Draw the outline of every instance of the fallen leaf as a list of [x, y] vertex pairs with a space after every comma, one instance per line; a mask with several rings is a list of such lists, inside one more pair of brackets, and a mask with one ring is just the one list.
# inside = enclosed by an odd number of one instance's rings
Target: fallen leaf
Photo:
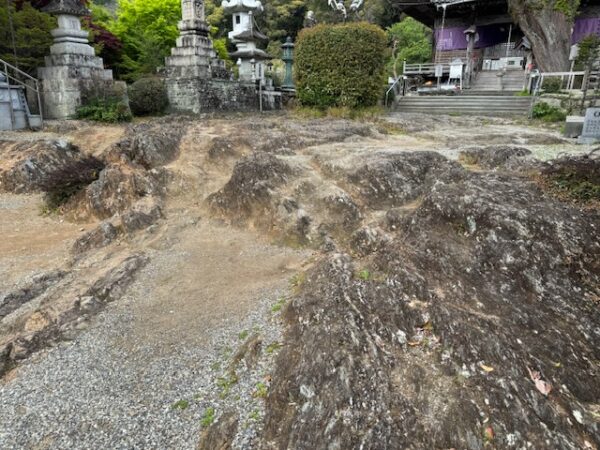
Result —
[[490, 366], [488, 366], [482, 363], [480, 363], [480, 368], [486, 372], [488, 373], [494, 371], [494, 368]]
[[534, 383], [539, 392], [546, 396], [551, 392], [552, 388], [551, 384], [541, 379], [541, 375], [540, 372], [531, 370], [529, 367], [527, 369], [529, 373], [531, 379]]
[[485, 440], [488, 441], [488, 442], [493, 440], [494, 438], [494, 432], [492, 427], [490, 426], [489, 426], [485, 428], [484, 435]]
[[416, 346], [420, 345], [420, 342], [414, 341], [409, 341], [408, 344], [410, 346]]

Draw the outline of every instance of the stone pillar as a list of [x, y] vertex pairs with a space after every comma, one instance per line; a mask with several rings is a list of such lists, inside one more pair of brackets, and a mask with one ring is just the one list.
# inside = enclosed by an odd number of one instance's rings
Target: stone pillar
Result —
[[126, 97], [126, 88], [124, 83], [120, 82], [115, 86], [111, 70], [105, 70], [102, 58], [95, 56], [95, 51], [89, 44], [87, 31], [81, 29], [80, 16], [89, 15], [89, 11], [77, 0], [52, 0], [42, 11], [58, 16], [58, 27], [51, 32], [55, 42], [50, 49], [50, 55], [45, 58], [45, 67], [38, 68], [38, 75], [41, 80], [44, 114], [47, 119], [63, 119], [73, 117], [86, 98], [110, 90], [120, 96]]

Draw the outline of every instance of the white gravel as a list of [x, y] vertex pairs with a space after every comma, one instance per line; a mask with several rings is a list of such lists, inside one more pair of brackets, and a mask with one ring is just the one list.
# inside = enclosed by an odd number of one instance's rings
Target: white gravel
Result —
[[[133, 319], [131, 312], [133, 303], [144, 299], [128, 296], [111, 305], [93, 320], [93, 324], [73, 341], [64, 343], [25, 362], [19, 370], [18, 377], [0, 387], [0, 446], [2, 450], [33, 448], [70, 449], [191, 449], [197, 446], [201, 430], [201, 420], [206, 409], [214, 406], [218, 417], [227, 407], [235, 406], [241, 414], [238, 441], [239, 448], [252, 448], [252, 438], [256, 433], [256, 415], [264, 415], [262, 401], [251, 395], [273, 361], [274, 355], [265, 355], [255, 371], [238, 370], [239, 380], [225, 398], [221, 398], [222, 389], [215, 384], [227, 364], [227, 358], [242, 342], [239, 336], [241, 330], [259, 329], [266, 345], [281, 339], [279, 322], [269, 308], [286, 292], [277, 290], [265, 294], [254, 311], [243, 318], [224, 322], [222, 327], [211, 331], [211, 342], [204, 346], [179, 345], [166, 352], [147, 342], [127, 342]], [[190, 403], [184, 410], [172, 406], [181, 399]]]

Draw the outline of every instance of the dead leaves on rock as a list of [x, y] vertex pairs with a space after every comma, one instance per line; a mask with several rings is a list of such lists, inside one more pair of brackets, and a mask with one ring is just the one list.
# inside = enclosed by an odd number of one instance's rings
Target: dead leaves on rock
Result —
[[544, 396], [548, 396], [552, 389], [551, 384], [543, 380], [539, 371], [535, 371], [527, 367], [528, 372], [531, 379], [534, 383], [539, 392], [541, 392]]

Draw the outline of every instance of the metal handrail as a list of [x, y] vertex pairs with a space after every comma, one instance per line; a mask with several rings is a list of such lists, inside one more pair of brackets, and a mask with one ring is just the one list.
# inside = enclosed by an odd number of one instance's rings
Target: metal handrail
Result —
[[[4, 73], [7, 77], [7, 81], [9, 94], [11, 116], [14, 124], [14, 113], [12, 105], [11, 87], [10, 82], [12, 80], [26, 89], [32, 89], [36, 93], [38, 110], [41, 123], [43, 124], [43, 109], [41, 99], [41, 94], [39, 84], [39, 80], [35, 78], [4, 60], [0, 59], [0, 65], [4, 66]], [[27, 79], [33, 81], [34, 85], [33, 87], [29, 85], [25, 82], [13, 76], [9, 72], [9, 68], [18, 75], [24, 76]]]
[[385, 107], [387, 107], [388, 100], [388, 96], [389, 94], [394, 88], [401, 79], [404, 79], [399, 77], [398, 77], [388, 90], [386, 91], [385, 98]]

